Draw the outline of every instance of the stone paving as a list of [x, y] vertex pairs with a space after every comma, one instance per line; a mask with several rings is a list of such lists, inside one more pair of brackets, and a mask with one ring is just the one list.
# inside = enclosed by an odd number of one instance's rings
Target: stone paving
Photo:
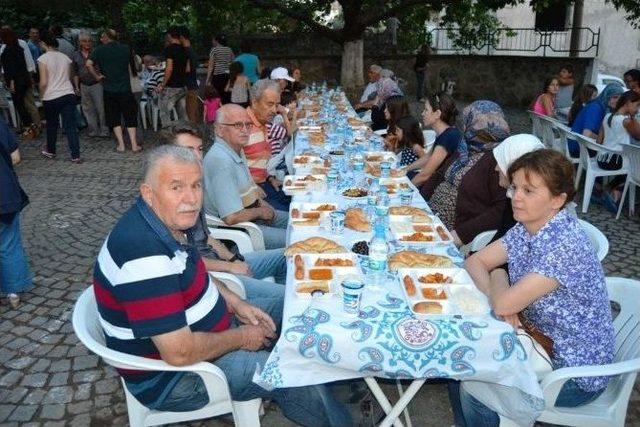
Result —
[[[0, 308], [0, 425], [48, 426], [127, 425], [127, 418], [123, 392], [116, 373], [77, 341], [70, 322], [73, 305], [80, 292], [90, 284], [93, 262], [100, 246], [115, 222], [137, 196], [142, 155], [129, 153], [120, 154], [113, 151], [114, 142], [82, 137], [82, 153], [85, 163], [77, 166], [69, 162], [66, 141], [62, 136], [56, 160], [43, 159], [39, 154], [41, 140], [21, 143], [23, 162], [17, 167], [21, 182], [32, 202], [22, 214], [22, 232], [32, 269], [36, 276], [34, 289], [24, 295], [24, 303], [16, 310], [12, 310], [4, 300]], [[638, 217], [630, 219], [625, 214], [618, 222], [600, 206], [591, 206], [585, 218], [605, 233], [612, 245], [604, 264], [608, 274], [640, 279], [640, 221]], [[452, 419], [444, 386], [440, 384], [431, 384], [424, 387], [411, 406], [415, 425], [434, 426], [452, 425]], [[627, 425], [640, 425], [640, 395], [636, 384], [627, 416]], [[271, 406], [262, 422], [266, 426], [292, 425], [282, 417], [278, 409]], [[529, 126], [524, 114], [508, 111], [513, 132], [525, 132]], [[154, 146], [154, 134], [146, 133], [146, 148]], [[229, 425], [229, 420], [206, 421], [207, 425]], [[387, 385], [386, 389], [392, 396], [394, 387]]]

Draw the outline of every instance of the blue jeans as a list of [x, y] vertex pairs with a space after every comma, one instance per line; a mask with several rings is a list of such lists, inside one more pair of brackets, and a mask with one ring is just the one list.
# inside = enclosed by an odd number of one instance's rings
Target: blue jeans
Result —
[[32, 281], [33, 277], [28, 265], [27, 257], [22, 244], [20, 225], [19, 213], [16, 213], [12, 220], [8, 223], [0, 222], [0, 292], [6, 294], [23, 292], [29, 289], [32, 285]]
[[275, 210], [276, 215], [272, 223], [268, 223], [262, 220], [257, 220], [256, 223], [262, 231], [266, 250], [284, 248], [286, 245], [286, 229], [288, 225], [288, 212], [286, 212]]
[[289, 210], [289, 206], [291, 201], [291, 197], [286, 195], [282, 190], [283, 189], [277, 190], [268, 182], [263, 182], [265, 183], [257, 184], [266, 192], [266, 197], [265, 199], [274, 209], [286, 212], [290, 211]]
[[[225, 373], [233, 400], [244, 401], [256, 398], [269, 398], [276, 402], [286, 417], [298, 424], [306, 426], [345, 426], [353, 424], [350, 415], [346, 408], [334, 398], [327, 386], [323, 385], [277, 389], [268, 391], [253, 383], [252, 379], [257, 365], [264, 366], [270, 354], [268, 350], [254, 351], [239, 350], [228, 353], [212, 362]], [[195, 379], [192, 374], [183, 376], [165, 401], [159, 408], [176, 411], [194, 410], [205, 405], [209, 401], [201, 378]], [[280, 331], [284, 293], [284, 287], [280, 286], [263, 287], [247, 289], [247, 301], [271, 315]], [[198, 402], [201, 406], [195, 408], [193, 402]]]
[[276, 283], [285, 285], [287, 267], [283, 248], [279, 249], [273, 249], [269, 250], [252, 252], [243, 254], [245, 260], [250, 267], [253, 273], [253, 277], [239, 276], [243, 283], [247, 280], [251, 280], [258, 281], [262, 283], [262, 279], [270, 276], [274, 277]]
[[46, 121], [47, 152], [56, 154], [56, 147], [58, 127], [58, 118], [61, 114], [63, 126], [67, 138], [72, 160], [80, 157], [80, 149], [78, 131], [76, 120], [76, 105], [77, 103], [75, 95], [65, 95], [58, 98], [47, 101], [43, 101], [43, 105]]
[[[454, 419], [456, 427], [497, 427], [500, 423], [500, 419], [498, 414], [479, 401], [460, 387], [460, 382], [456, 381], [451, 381], [448, 385], [450, 401], [454, 415]], [[602, 394], [606, 388], [595, 392], [588, 392], [581, 389], [578, 386], [573, 380], [568, 380], [563, 386], [559, 393], [554, 406], [559, 407], [576, 407], [590, 403]]]

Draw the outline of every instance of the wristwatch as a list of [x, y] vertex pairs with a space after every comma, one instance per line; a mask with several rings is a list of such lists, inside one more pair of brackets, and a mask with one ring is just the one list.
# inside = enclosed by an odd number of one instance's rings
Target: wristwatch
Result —
[[239, 258], [237, 254], [235, 254], [227, 261], [230, 262], [234, 262], [238, 260]]

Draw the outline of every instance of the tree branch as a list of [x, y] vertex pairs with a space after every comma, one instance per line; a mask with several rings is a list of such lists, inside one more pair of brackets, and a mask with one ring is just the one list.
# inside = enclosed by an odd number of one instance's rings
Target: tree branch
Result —
[[376, 24], [382, 20], [387, 18], [395, 14], [406, 11], [411, 13], [411, 10], [406, 10], [418, 5], [428, 7], [434, 10], [442, 6], [442, 5], [438, 0], [437, 2], [421, 0], [402, 0], [391, 6], [386, 8], [372, 8], [364, 13], [360, 20], [361, 23], [365, 28]]
[[274, 0], [249, 0], [254, 6], [264, 9], [272, 9], [277, 11], [282, 14], [305, 24], [312, 28], [316, 33], [337, 43], [342, 44], [344, 40], [342, 31], [332, 29], [315, 21], [312, 15], [307, 14], [297, 9], [288, 7], [280, 1]]

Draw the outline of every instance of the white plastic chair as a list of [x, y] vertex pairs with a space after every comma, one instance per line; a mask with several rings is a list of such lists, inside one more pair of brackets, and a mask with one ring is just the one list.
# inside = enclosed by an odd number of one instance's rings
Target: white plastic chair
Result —
[[609, 249], [609, 244], [608, 240], [604, 234], [596, 227], [590, 223], [583, 220], [578, 220], [581, 226], [589, 238], [596, 251], [598, 259], [602, 262], [608, 253]]
[[99, 322], [99, 318], [93, 289], [91, 285], [80, 296], [75, 305], [72, 321], [74, 330], [78, 338], [89, 350], [103, 358], [106, 363], [117, 368], [154, 371], [184, 371], [195, 372], [202, 377], [209, 396], [210, 402], [204, 407], [198, 410], [187, 412], [165, 412], [152, 410], [141, 404], [128, 390], [123, 380], [121, 380], [125, 393], [130, 425], [134, 427], [159, 425], [208, 418], [225, 414], [232, 413], [235, 424], [239, 426], [255, 427], [260, 425], [259, 414], [262, 399], [255, 399], [244, 402], [238, 402], [232, 401], [225, 375], [219, 368], [209, 362], [202, 362], [183, 367], [170, 365], [161, 360], [149, 359], [131, 355], [112, 350], [106, 347], [103, 332]]
[[497, 230], [489, 230], [480, 233], [468, 244], [461, 247], [461, 251], [465, 257], [472, 252], [476, 252], [482, 249], [488, 245], [491, 241], [497, 232]]
[[139, 111], [143, 128], [145, 131], [147, 129], [148, 125], [148, 121], [147, 114], [150, 107], [150, 102], [146, 95], [142, 95], [139, 105]]
[[579, 157], [574, 157], [570, 155], [568, 144], [568, 139], [571, 138], [572, 139], [571, 133], [572, 133], [571, 129], [565, 125], [557, 121], [554, 125], [554, 129], [558, 132], [558, 136], [559, 142], [558, 146], [560, 150], [567, 158], [572, 164], [578, 165], [580, 161]]
[[229, 226], [220, 218], [207, 214], [206, 217], [207, 224], [210, 228], [212, 227], [232, 229], [240, 229], [240, 231], [246, 232], [249, 236], [252, 243], [253, 251], [265, 250], [264, 238], [262, 231], [257, 225], [251, 222], [242, 222]]
[[234, 275], [229, 273], [209, 271], [208, 273], [211, 277], [221, 281], [233, 292], [238, 295], [242, 300], [246, 299], [246, 292], [244, 286], [241, 281]]
[[541, 140], [546, 147], [562, 152], [563, 151], [560, 145], [561, 140], [555, 136], [554, 127], [558, 121], [550, 117], [540, 115], [538, 117], [541, 135]]
[[[640, 281], [616, 277], [607, 277], [606, 282], [609, 299], [620, 305], [620, 312], [613, 322], [615, 333], [615, 353], [613, 363], [600, 366], [589, 366], [562, 368], [553, 371], [545, 376], [541, 383], [544, 398], [546, 406], [538, 421], [548, 423], [571, 426], [608, 427], [624, 427], [629, 399], [640, 367], [640, 303]], [[566, 381], [573, 377], [612, 376], [607, 388], [596, 400], [588, 404], [573, 408], [561, 408], [553, 406], [562, 387]], [[514, 425], [513, 421], [501, 418], [501, 426]]]
[[19, 115], [18, 115], [10, 93], [7, 89], [5, 85], [0, 83], [0, 109], [2, 109], [4, 113], [6, 120], [10, 119], [12, 124], [14, 128], [19, 128]]
[[629, 191], [629, 215], [631, 218], [634, 214], [635, 208], [635, 194], [636, 186], [640, 186], [640, 146], [635, 145], [623, 144], [623, 153], [629, 162], [629, 166], [627, 176], [622, 195], [619, 208], [616, 217], [618, 219], [622, 211], [627, 191]]
[[232, 229], [216, 227], [209, 227], [210, 236], [218, 240], [226, 240], [233, 241], [237, 245], [239, 250], [241, 254], [252, 252], [254, 251], [253, 244], [251, 239], [249, 235], [244, 231], [236, 229]]
[[[596, 177], [604, 177], [622, 175], [626, 175], [628, 170], [628, 162], [625, 155], [595, 142], [593, 139], [571, 131], [571, 137], [579, 143], [580, 151], [580, 156], [575, 184], [576, 191], [578, 189], [583, 170], [586, 171], [585, 182], [582, 205], [582, 212], [586, 214]], [[623, 161], [621, 169], [617, 170], [605, 170], [600, 168], [597, 163], [597, 157], [601, 154], [622, 154]], [[588, 150], [596, 151], [597, 155], [591, 158]]]
[[527, 112], [529, 116], [532, 123], [532, 134], [542, 140], [541, 122], [540, 118], [541, 116], [537, 113], [531, 110], [528, 110]]

